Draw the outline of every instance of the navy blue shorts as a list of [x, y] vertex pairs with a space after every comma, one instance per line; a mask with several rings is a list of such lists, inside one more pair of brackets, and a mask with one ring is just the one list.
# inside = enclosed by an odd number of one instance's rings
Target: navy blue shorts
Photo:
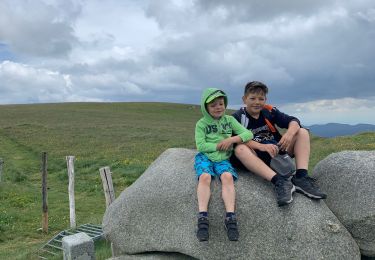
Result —
[[[237, 157], [233, 153], [230, 159], [230, 163], [237, 169], [248, 170]], [[259, 151], [260, 150], [255, 150], [255, 151], [257, 155], [265, 164], [269, 166], [270, 165], [271, 157], [267, 152]]]

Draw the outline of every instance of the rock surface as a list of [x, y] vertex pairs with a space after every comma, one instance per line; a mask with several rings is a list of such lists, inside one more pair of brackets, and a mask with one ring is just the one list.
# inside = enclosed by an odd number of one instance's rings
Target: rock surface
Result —
[[[357, 245], [348, 232], [328, 208], [324, 202], [311, 200], [300, 194], [295, 194], [293, 204], [279, 208], [276, 202], [272, 184], [262, 179], [244, 172], [240, 172], [240, 177], [236, 184], [237, 201], [236, 206], [239, 223], [240, 239], [237, 243], [228, 241], [223, 224], [225, 212], [221, 196], [221, 186], [218, 180], [213, 181], [211, 188], [213, 194], [209, 205], [210, 237], [209, 242], [199, 242], [196, 237], [197, 205], [195, 172], [193, 167], [196, 151], [192, 150], [174, 148], [166, 151], [154, 162], [136, 182], [122, 192], [106, 211], [103, 221], [103, 228], [106, 238], [112, 242], [115, 254], [120, 259], [172, 259], [162, 254], [170, 253], [180, 257], [174, 259], [187, 257], [201, 259], [360, 259], [360, 253]], [[128, 256], [134, 254], [142, 254], [146, 252], [152, 252], [146, 255], [138, 255]]]
[[375, 151], [345, 151], [336, 153], [330, 155], [318, 163], [314, 169], [313, 176], [317, 178], [319, 186], [328, 194], [326, 204], [338, 218], [343, 225], [348, 229], [359, 246], [362, 254], [368, 256], [375, 257]]

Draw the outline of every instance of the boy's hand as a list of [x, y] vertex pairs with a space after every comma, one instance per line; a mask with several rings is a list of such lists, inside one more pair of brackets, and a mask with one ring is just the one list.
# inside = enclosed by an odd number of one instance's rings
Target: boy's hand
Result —
[[224, 151], [230, 150], [233, 144], [234, 143], [232, 138], [228, 138], [223, 140], [217, 144], [217, 150]]
[[259, 144], [259, 149], [260, 151], [267, 152], [272, 158], [277, 155], [279, 151], [279, 147], [277, 145], [271, 144]]
[[288, 149], [290, 145], [292, 142], [294, 135], [290, 133], [286, 132], [282, 137], [278, 143], [279, 146], [281, 151], [288, 151]]
[[289, 124], [288, 129], [283, 135], [279, 142], [278, 143], [279, 146], [281, 151], [288, 151], [289, 148], [292, 142], [294, 137], [297, 133], [300, 128], [300, 125], [295, 121], [291, 121]]

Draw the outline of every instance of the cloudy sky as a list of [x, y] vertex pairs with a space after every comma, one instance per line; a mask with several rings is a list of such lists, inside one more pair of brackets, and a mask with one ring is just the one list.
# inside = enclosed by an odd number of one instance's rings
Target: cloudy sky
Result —
[[0, 0], [0, 104], [91, 101], [106, 102], [151, 101], [198, 104], [202, 90], [207, 87], [217, 87], [227, 92], [231, 107], [236, 108], [240, 107], [244, 85], [249, 81], [256, 80], [265, 82], [271, 89], [267, 101], [283, 111], [297, 116], [306, 124], [334, 122], [355, 124], [360, 123], [375, 123], [375, 0], [287, 0], [283, 1], [265, 0], [44, 0]]

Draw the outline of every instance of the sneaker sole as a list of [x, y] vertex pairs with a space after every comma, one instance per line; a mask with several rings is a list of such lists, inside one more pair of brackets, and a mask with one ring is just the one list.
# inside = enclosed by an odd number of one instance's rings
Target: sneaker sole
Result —
[[293, 200], [292, 193], [296, 191], [296, 187], [294, 184], [291, 190], [291, 199], [288, 201], [279, 203], [278, 201], [278, 206], [284, 206], [290, 204]]
[[199, 237], [197, 234], [197, 237], [198, 241], [202, 242], [207, 241], [209, 240], [209, 236], [205, 237]]
[[296, 187], [296, 191], [305, 195], [309, 197], [309, 198], [316, 199], [324, 199], [327, 197], [325, 196], [319, 196], [309, 193], [297, 186], [294, 187]]

